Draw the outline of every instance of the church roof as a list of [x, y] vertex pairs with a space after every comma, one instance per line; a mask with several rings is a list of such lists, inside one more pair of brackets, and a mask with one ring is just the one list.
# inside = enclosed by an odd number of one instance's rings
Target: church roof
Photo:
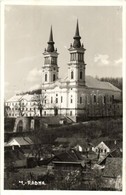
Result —
[[50, 35], [47, 49], [47, 52], [54, 52], [54, 45], [53, 36], [52, 27], [51, 25]]
[[80, 38], [81, 40], [81, 38], [79, 34], [79, 28], [78, 21], [77, 19], [76, 31], [75, 32], [75, 36], [73, 37], [74, 39], [73, 47], [76, 48], [80, 48], [81, 46]]
[[86, 86], [90, 88], [104, 89], [116, 91], [120, 91], [120, 89], [119, 89], [113, 85], [111, 83], [107, 82], [100, 81], [90, 76], [86, 76]]

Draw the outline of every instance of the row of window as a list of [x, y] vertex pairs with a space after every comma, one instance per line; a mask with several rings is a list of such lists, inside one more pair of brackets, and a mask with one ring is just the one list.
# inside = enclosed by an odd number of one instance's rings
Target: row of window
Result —
[[[51, 97], [51, 103], [58, 103], [58, 94], [56, 94], [55, 102], [53, 102], [53, 97]], [[63, 103], [63, 96], [61, 96], [60, 103]]]
[[45, 64], [51, 64], [49, 63], [53, 64], [57, 64], [57, 57], [51, 57], [51, 60], [49, 57], [45, 57]]
[[71, 53], [70, 57], [70, 61], [76, 61], [83, 62], [84, 54], [82, 53]]
[[[23, 103], [15, 102], [8, 102], [7, 101], [6, 106], [12, 106], [10, 105], [14, 106], [20, 106], [24, 107], [22, 106], [32, 105], [36, 105], [38, 103], [36, 102], [24, 102], [26, 103], [22, 102]], [[17, 107], [15, 107], [15, 108], [16, 108]]]
[[[108, 100], [109, 99], [105, 96], [100, 97], [103, 99], [101, 99], [104, 104], [106, 104]], [[98, 98], [94, 93], [93, 98], [94, 99], [92, 99], [94, 103], [97, 103], [98, 102]], [[114, 95], [113, 95], [109, 97], [110, 102], [112, 102], [114, 99]], [[87, 95], [87, 102], [90, 103], [88, 97]], [[91, 99], [90, 98], [90, 100], [91, 100]]]
[[[54, 103], [63, 103], [63, 96], [61, 96], [59, 100], [58, 95], [59, 94], [56, 94], [56, 98], [51, 97], [51, 104]], [[89, 97], [91, 96], [85, 96], [87, 97], [86, 100], [87, 104], [90, 104], [90, 100], [92, 102], [93, 100], [93, 103], [98, 103], [99, 101], [95, 94], [94, 94], [92, 98]], [[25, 110], [29, 111], [27, 110], [31, 111], [33, 109], [35, 110], [37, 108], [33, 107], [35, 108], [28, 108], [27, 107], [25, 108], [23, 107], [28, 105], [26, 103], [24, 106], [24, 103], [22, 107], [21, 105], [21, 110]], [[107, 99], [106, 96], [102, 96], [104, 97], [100, 97], [102, 98], [101, 101], [105, 104], [107, 103]], [[10, 107], [7, 109], [5, 110], [19, 110], [19, 107], [15, 107], [11, 108]], [[80, 97], [79, 99], [79, 103], [82, 104], [83, 102], [83, 97]], [[70, 103], [73, 103], [73, 96], [71, 95], [70, 99]], [[33, 106], [37, 104], [35, 102], [31, 102], [31, 106], [32, 104]], [[114, 96], [113, 96], [109, 98], [111, 99], [110, 100], [114, 99]], [[44, 102], [46, 105], [47, 101], [45, 98]], [[46, 96], [44, 97], [46, 98]], [[13, 106], [13, 103], [12, 104]]]
[[96, 152], [103, 153], [107, 153], [107, 149], [99, 149], [99, 148], [95, 150]]

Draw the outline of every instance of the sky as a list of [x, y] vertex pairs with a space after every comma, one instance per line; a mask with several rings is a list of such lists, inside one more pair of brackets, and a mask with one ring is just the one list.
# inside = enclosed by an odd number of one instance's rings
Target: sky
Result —
[[4, 69], [5, 69], [4, 73], [5, 99], [9, 98], [15, 94], [20, 92], [37, 88], [41, 85], [42, 67], [44, 61], [43, 54], [45, 48], [47, 48], [47, 43], [49, 39], [50, 30], [51, 24], [53, 29], [53, 36], [56, 48], [59, 54], [58, 58], [59, 72], [60, 70], [59, 77], [64, 78], [67, 74], [68, 63], [70, 58], [69, 51], [70, 44], [73, 43], [73, 37], [75, 33], [77, 18], [79, 22], [79, 28], [81, 39], [81, 41], [86, 49], [85, 55], [86, 71], [86, 75], [90, 75], [94, 77], [122, 77], [122, 8], [118, 6], [45, 6], [41, 5], [37, 6], [33, 5], [5, 5], [5, 20], [4, 25], [5, 29], [4, 38], [4, 62], [5, 60]]

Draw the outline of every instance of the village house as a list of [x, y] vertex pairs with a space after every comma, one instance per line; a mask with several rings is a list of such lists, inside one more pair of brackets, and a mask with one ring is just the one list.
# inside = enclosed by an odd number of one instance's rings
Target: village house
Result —
[[99, 141], [97, 139], [96, 142], [94, 146], [92, 147], [92, 151], [96, 152], [96, 153], [101, 155], [105, 155], [115, 150], [115, 149], [120, 148], [120, 152], [122, 150], [121, 141], [119, 140], [112, 140], [108, 139], [107, 141], [104, 137], [104, 141], [97, 142]]

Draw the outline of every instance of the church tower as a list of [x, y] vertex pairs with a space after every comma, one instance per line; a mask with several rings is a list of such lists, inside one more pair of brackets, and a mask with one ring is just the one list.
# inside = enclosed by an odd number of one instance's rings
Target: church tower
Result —
[[84, 54], [86, 49], [84, 47], [80, 40], [81, 38], [79, 33], [79, 29], [78, 20], [77, 21], [76, 29], [75, 34], [74, 38], [73, 36], [74, 41], [72, 45], [71, 43], [69, 50], [70, 54], [70, 62], [68, 64], [68, 78], [70, 82], [71, 85], [75, 84], [78, 85], [85, 85], [85, 67], [86, 65], [84, 61]]
[[54, 48], [54, 44], [55, 44], [53, 40], [53, 38], [52, 25], [51, 28], [50, 33], [47, 49], [46, 48], [43, 54], [44, 56], [44, 65], [42, 67], [42, 82], [45, 86], [45, 84], [50, 84], [54, 82], [58, 79], [58, 70], [59, 68], [57, 64], [57, 58], [58, 56], [57, 49]]

